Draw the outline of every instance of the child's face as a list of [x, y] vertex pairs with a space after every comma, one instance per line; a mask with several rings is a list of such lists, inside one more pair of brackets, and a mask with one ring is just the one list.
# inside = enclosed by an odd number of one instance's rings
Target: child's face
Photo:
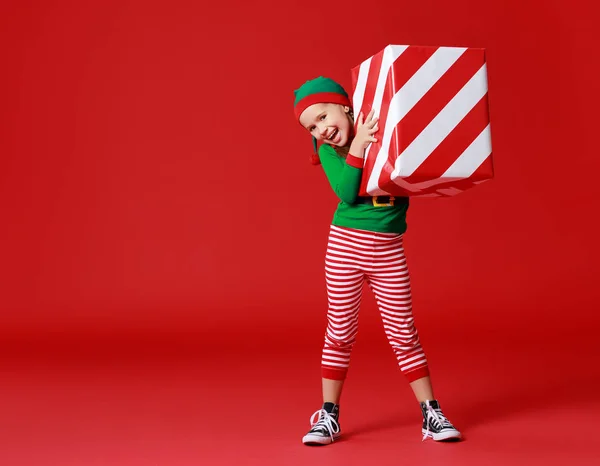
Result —
[[332, 145], [343, 147], [349, 142], [354, 127], [348, 113], [350, 108], [338, 104], [328, 103], [318, 103], [307, 107], [302, 113], [299, 120], [302, 125], [319, 141]]

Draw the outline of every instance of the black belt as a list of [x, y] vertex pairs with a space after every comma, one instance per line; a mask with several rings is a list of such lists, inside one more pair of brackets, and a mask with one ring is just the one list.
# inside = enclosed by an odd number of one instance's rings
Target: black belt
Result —
[[395, 198], [392, 196], [374, 196], [372, 197], [359, 197], [356, 199], [356, 203], [361, 204], [371, 204], [376, 207], [389, 206], [393, 206]]

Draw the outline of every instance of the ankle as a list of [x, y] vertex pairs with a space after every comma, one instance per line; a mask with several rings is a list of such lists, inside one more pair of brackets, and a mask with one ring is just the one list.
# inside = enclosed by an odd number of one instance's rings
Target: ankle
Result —
[[419, 404], [424, 407], [430, 406], [434, 407], [439, 406], [439, 401], [436, 399], [425, 399], [427, 400], [420, 401]]
[[322, 408], [324, 410], [330, 414], [336, 417], [336, 418], [339, 417], [339, 405], [332, 402], [324, 402]]

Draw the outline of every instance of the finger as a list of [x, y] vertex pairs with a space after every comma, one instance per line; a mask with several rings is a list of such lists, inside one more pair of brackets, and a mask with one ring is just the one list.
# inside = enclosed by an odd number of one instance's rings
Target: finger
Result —
[[358, 121], [358, 125], [361, 126], [362, 126], [364, 121], [363, 118], [363, 114], [362, 111], [359, 115]]
[[377, 138], [375, 138], [371, 136], [372, 137], [367, 138], [367, 141], [372, 142], [377, 142]]
[[373, 121], [374, 113], [374, 109], [372, 109], [369, 113], [365, 121], [368, 123], [371, 123]]

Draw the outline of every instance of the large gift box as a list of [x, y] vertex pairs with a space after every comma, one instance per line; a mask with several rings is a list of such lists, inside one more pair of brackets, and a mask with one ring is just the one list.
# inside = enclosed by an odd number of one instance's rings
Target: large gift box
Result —
[[487, 76], [484, 49], [473, 48], [390, 45], [352, 70], [352, 95], [355, 122], [360, 112], [366, 117], [373, 108], [379, 119], [379, 129], [375, 136], [378, 141], [369, 145], [365, 153], [363, 176], [359, 194], [363, 196], [384, 195], [422, 197], [452, 196], [492, 178], [493, 170], [487, 90]]

